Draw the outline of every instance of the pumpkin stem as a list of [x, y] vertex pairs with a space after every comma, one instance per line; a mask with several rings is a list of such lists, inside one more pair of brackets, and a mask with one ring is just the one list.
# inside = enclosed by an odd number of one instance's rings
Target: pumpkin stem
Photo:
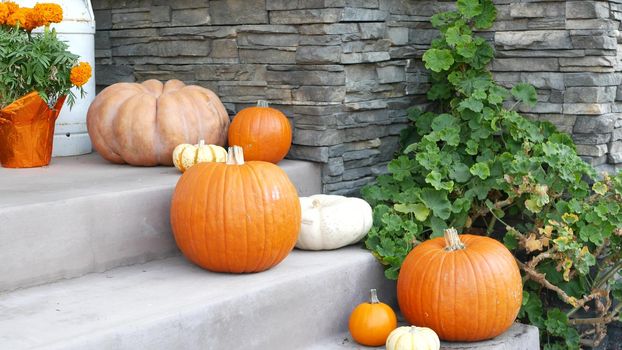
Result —
[[376, 304], [380, 302], [377, 295], [377, 290], [375, 289], [371, 289], [370, 292], [370, 303], [372, 304]]
[[242, 147], [233, 145], [235, 146], [228, 147], [228, 151], [226, 160], [226, 164], [231, 165], [243, 165], [244, 163], [243, 151]]
[[205, 145], [205, 142], [202, 138], [199, 142], [199, 146], [202, 147]]
[[257, 107], [269, 107], [269, 105], [268, 101], [264, 100], [258, 100], [257, 103]]
[[457, 230], [454, 228], [449, 228], [444, 231], [444, 237], [446, 245], [445, 250], [448, 251], [454, 251], [464, 249], [465, 247], [463, 243], [460, 239]]

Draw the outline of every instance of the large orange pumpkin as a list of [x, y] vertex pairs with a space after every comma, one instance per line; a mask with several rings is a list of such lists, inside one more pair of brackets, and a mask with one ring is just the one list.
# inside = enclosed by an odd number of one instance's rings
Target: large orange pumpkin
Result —
[[445, 230], [445, 237], [433, 239], [422, 243], [411, 251], [402, 265], [398, 279], [397, 290], [399, 306], [405, 318], [413, 325], [431, 328], [445, 341], [478, 341], [495, 337], [506, 331], [514, 322], [522, 302], [522, 281], [518, 266], [509, 250], [496, 240], [487, 237], [464, 234], [459, 236], [454, 229]]
[[277, 166], [268, 162], [254, 161], [244, 162], [242, 149], [238, 147], [230, 147], [227, 163], [198, 163], [187, 170], [178, 181], [173, 195], [171, 211], [171, 223], [176, 243], [185, 256], [197, 265], [212, 271], [238, 273], [263, 271], [277, 264], [285, 258], [294, 247], [301, 222], [301, 209], [296, 189], [284, 171]]
[[228, 137], [229, 145], [237, 145], [243, 147], [246, 159], [249, 160], [260, 160], [270, 162], [275, 164], [282, 160], [286, 155], [290, 148], [292, 140], [292, 133], [290, 124], [286, 116], [276, 109], [269, 107], [267, 101], [258, 101], [257, 107], [249, 107], [242, 110], [235, 116], [229, 128]]
[[225, 145], [229, 118], [219, 98], [211, 91], [203, 87], [187, 85], [178, 80], [170, 80], [164, 84], [156, 80], [149, 80], [142, 83], [119, 83], [109, 86], [96, 96], [87, 113], [87, 128], [95, 149], [106, 159], [115, 163], [127, 163], [140, 166], [173, 165], [172, 158], [173, 149], [178, 145], [184, 143], [196, 144], [202, 139], [208, 144]]

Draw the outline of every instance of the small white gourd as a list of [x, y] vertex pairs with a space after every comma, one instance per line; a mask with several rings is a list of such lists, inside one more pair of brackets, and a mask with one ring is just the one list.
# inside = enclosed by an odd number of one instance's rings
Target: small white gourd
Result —
[[173, 154], [173, 162], [176, 168], [180, 170], [182, 173], [184, 172], [193, 165], [203, 162], [226, 162], [227, 151], [222, 147], [217, 145], [205, 144], [204, 140], [200, 140], [199, 144], [195, 145], [189, 144], [181, 144], [175, 147]]
[[436, 333], [432, 329], [424, 327], [406, 326], [399, 327], [392, 331], [389, 335], [386, 342], [386, 350], [440, 350], [440, 341]]
[[305, 250], [328, 250], [340, 248], [358, 242], [367, 234], [373, 223], [371, 207], [367, 202], [359, 198], [319, 194], [300, 198], [302, 217], [301, 227], [296, 247]]

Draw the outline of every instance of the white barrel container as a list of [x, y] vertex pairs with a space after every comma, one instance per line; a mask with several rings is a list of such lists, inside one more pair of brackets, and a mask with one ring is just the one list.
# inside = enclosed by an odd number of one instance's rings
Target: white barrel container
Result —
[[65, 104], [56, 123], [52, 156], [66, 156], [90, 153], [93, 149], [87, 132], [86, 117], [88, 109], [96, 94], [95, 85], [95, 59], [94, 50], [95, 20], [90, 0], [16, 0], [17, 5], [28, 7], [32, 7], [38, 2], [57, 3], [63, 8], [63, 19], [61, 23], [52, 24], [51, 27], [56, 29], [59, 39], [65, 41], [69, 46], [69, 51], [80, 56], [79, 60], [90, 63], [93, 70], [93, 77], [83, 86], [86, 96], [82, 99], [78, 90], [73, 90], [76, 97], [76, 102], [71, 109]]

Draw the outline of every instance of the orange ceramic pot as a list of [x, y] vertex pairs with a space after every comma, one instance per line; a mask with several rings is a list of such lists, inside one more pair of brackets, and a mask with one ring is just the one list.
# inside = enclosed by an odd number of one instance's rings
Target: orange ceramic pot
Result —
[[44, 166], [50, 164], [53, 143], [55, 122], [59, 114], [66, 96], [60, 97], [53, 109], [49, 108], [36, 92], [31, 92], [12, 103], [0, 111], [0, 163], [3, 167], [14, 168], [27, 168]]

